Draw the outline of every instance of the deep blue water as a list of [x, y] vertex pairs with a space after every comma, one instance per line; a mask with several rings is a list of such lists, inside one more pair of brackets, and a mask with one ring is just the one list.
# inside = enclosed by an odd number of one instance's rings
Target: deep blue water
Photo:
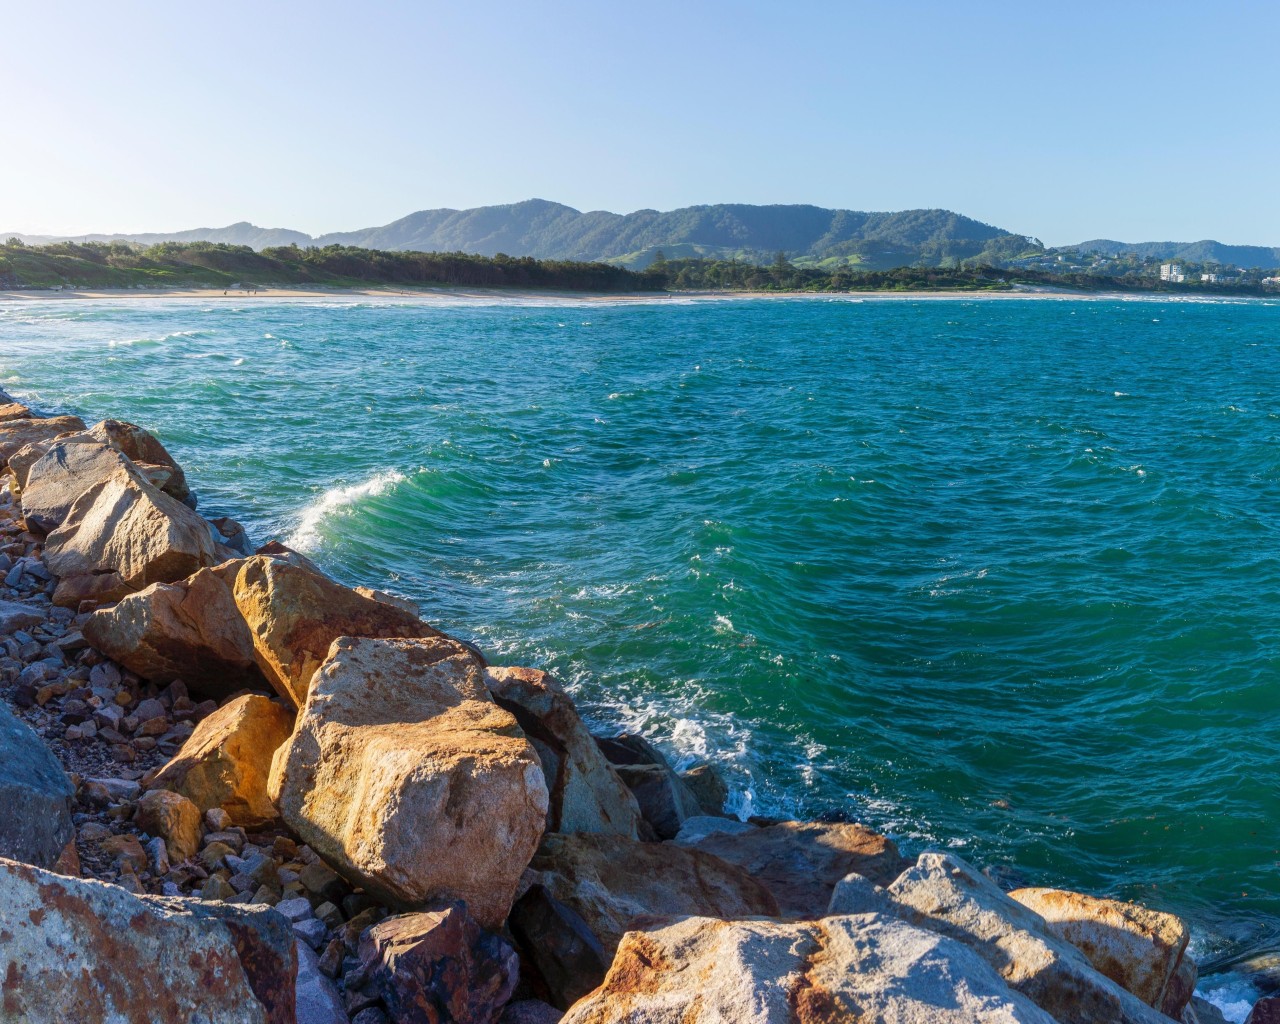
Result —
[[936, 843], [1029, 880], [1134, 898], [1191, 916], [1202, 957], [1275, 946], [1280, 905], [1280, 685], [1280, 309], [1275, 304], [1154, 301], [753, 301], [702, 303], [450, 303], [239, 300], [0, 302], [0, 384], [46, 406], [135, 420], [156, 430], [188, 469], [207, 512], [233, 513], [259, 538], [289, 537], [341, 578], [409, 594], [441, 628], [480, 640], [496, 660], [553, 668], [594, 722], [644, 730], [680, 759], [713, 758], [726, 769], [740, 811], [809, 815], [835, 809], [892, 831], [909, 850]]

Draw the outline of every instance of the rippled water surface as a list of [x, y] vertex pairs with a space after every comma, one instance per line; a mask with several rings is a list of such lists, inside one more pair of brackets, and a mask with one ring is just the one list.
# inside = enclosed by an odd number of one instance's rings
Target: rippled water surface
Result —
[[1273, 945], [1280, 906], [1280, 684], [1280, 308], [1260, 302], [968, 301], [471, 304], [223, 300], [0, 302], [0, 384], [47, 407], [134, 420], [159, 432], [197, 483], [204, 511], [235, 514], [259, 537], [290, 537], [340, 577], [412, 595], [442, 628], [479, 639], [499, 660], [549, 667], [569, 683], [591, 719], [650, 732], [678, 757], [720, 760], [742, 811], [809, 815], [836, 810], [890, 830], [910, 849], [937, 843], [1032, 881], [1117, 894], [1191, 915], [1204, 957]]

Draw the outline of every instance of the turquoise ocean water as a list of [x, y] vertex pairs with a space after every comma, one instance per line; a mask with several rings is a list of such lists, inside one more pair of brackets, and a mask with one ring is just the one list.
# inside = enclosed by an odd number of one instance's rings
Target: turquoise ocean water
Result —
[[261, 540], [278, 534], [344, 578], [413, 596], [440, 627], [481, 642], [495, 661], [549, 667], [568, 683], [592, 722], [647, 732], [679, 760], [714, 759], [727, 771], [740, 812], [795, 815], [846, 814], [892, 832], [909, 851], [936, 843], [1025, 881], [1107, 893], [1178, 911], [1195, 921], [1198, 952], [1210, 965], [1280, 945], [1280, 684], [1280, 307], [1273, 303], [1079, 300], [765, 301], [639, 303], [204, 300], [0, 302], [0, 385], [47, 407], [134, 420], [160, 433], [198, 486], [204, 512], [236, 515]]

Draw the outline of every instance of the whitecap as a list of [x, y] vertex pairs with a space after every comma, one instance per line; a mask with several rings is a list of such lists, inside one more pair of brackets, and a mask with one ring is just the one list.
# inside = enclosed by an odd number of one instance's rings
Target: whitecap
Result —
[[1260, 991], [1246, 978], [1234, 972], [1228, 972], [1202, 978], [1195, 993], [1218, 1008], [1226, 1019], [1234, 1024], [1241, 1024], [1248, 1015], [1254, 1004], [1261, 996]]
[[394, 470], [379, 472], [366, 481], [357, 484], [330, 488], [304, 510], [295, 530], [285, 541], [289, 546], [302, 551], [311, 550], [322, 541], [322, 528], [326, 520], [367, 498], [383, 495], [407, 479], [406, 475]]

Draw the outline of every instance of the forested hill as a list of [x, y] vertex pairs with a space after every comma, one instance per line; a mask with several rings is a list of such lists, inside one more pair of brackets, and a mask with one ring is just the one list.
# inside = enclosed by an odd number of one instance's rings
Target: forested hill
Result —
[[458, 211], [445, 209], [421, 211], [379, 228], [321, 236], [317, 244], [341, 244], [380, 249], [458, 250], [491, 255], [501, 252], [547, 258], [616, 261], [635, 268], [647, 266], [661, 249], [666, 257], [716, 256], [766, 262], [777, 252], [819, 258], [862, 257], [854, 262], [899, 265], [978, 255], [993, 241], [1009, 236], [1005, 231], [945, 210], [917, 210], [892, 213], [871, 213], [797, 205], [760, 206], [729, 204], [690, 207], [667, 212], [646, 209], [623, 215], [602, 211], [584, 212], [540, 199], [520, 203]]
[[1272, 269], [1280, 268], [1280, 247], [1230, 245], [1211, 240], [1192, 242], [1153, 242], [1131, 243], [1105, 239], [1094, 239], [1071, 247], [1083, 253], [1099, 252], [1112, 257], [1135, 252], [1139, 257], [1166, 260], [1179, 259], [1196, 263], [1214, 263], [1249, 268]]
[[[142, 244], [205, 241], [248, 246], [259, 250], [278, 245], [321, 246], [340, 245], [379, 250], [457, 252], [491, 255], [531, 256], [542, 259], [611, 262], [641, 270], [661, 253], [670, 259], [704, 257], [770, 263], [778, 251], [817, 264], [847, 264], [865, 269], [883, 269], [917, 264], [936, 265], [980, 256], [1003, 257], [1022, 253], [1029, 245], [1026, 238], [945, 210], [915, 210], [892, 213], [872, 213], [797, 205], [758, 206], [739, 204], [696, 206], [665, 212], [642, 210], [623, 215], [604, 211], [582, 212], [561, 204], [536, 199], [520, 203], [463, 210], [442, 209], [420, 211], [383, 226], [314, 237], [282, 229], [262, 229], [246, 222], [219, 229], [198, 229], [172, 234], [79, 236], [71, 241], [132, 241]], [[17, 235], [27, 244], [42, 244], [63, 239]]]

